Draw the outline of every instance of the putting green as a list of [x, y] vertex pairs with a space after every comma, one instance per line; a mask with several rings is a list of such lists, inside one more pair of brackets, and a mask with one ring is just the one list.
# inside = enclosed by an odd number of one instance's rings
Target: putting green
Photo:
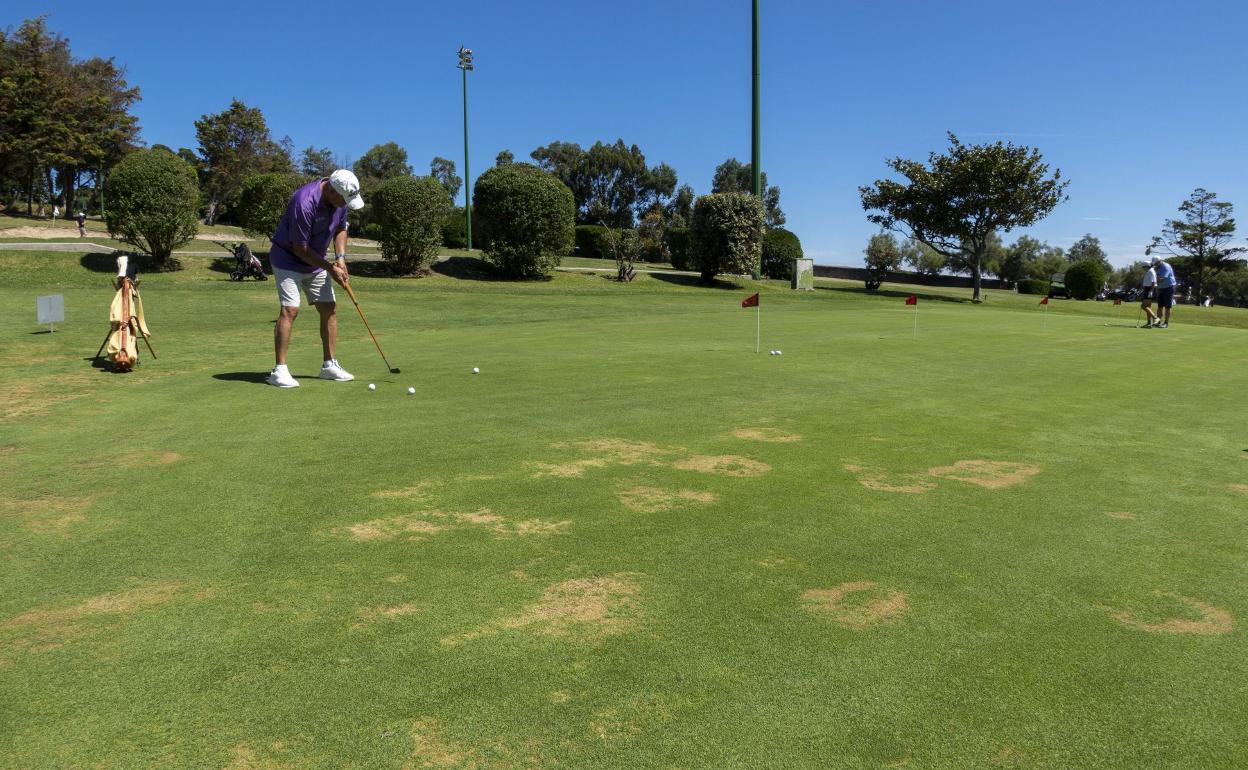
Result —
[[[870, 297], [846, 282], [799, 294], [766, 282], [707, 289], [647, 275], [626, 286], [585, 273], [522, 284], [495, 281], [465, 258], [420, 281], [358, 277], [353, 285], [397, 375], [389, 374], [350, 305], [342, 306], [339, 360], [358, 377], [350, 383], [321, 382], [313, 313], [296, 321], [290, 367], [304, 385], [288, 392], [266, 386], [275, 304], [273, 283], [230, 284], [218, 261], [192, 258], [183, 272], [142, 277], [154, 349], [129, 376], [94, 369], [88, 360], [107, 328], [108, 262], [92, 255], [1, 253], [0, 473], [0, 767], [212, 768], [845, 767], [1242, 767], [1248, 763], [1245, 623], [1248, 619], [1248, 488], [1246, 311], [1178, 307], [1169, 330], [1128, 329], [1135, 308], [1055, 301], [1044, 318], [1036, 299], [992, 292], [985, 306], [967, 304], [964, 291], [921, 291], [916, 336], [904, 286]], [[67, 322], [46, 335], [33, 324], [35, 295], [64, 292]], [[755, 315], [738, 301], [761, 290], [762, 354], [754, 355]]]

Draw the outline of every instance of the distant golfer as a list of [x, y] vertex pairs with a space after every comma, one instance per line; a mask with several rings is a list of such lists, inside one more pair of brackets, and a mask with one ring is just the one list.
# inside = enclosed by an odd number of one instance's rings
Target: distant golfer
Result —
[[74, 218], [77, 223], [80, 238], [86, 236], [86, 230], [85, 226], [86, 218], [85, 212], [79, 211]]
[[[348, 209], [357, 210], [364, 206], [357, 177], [350, 171], [338, 169], [328, 177], [306, 184], [294, 192], [271, 240], [270, 259], [277, 287], [281, 308], [274, 332], [275, 365], [266, 382], [281, 388], [297, 388], [300, 383], [290, 374], [286, 361], [292, 326], [301, 306], [301, 290], [320, 315], [320, 332], [324, 360], [318, 377], [324, 379], [349, 382], [354, 376], [340, 366], [335, 356], [337, 329], [335, 293], [329, 278], [343, 286], [349, 279], [346, 261]], [[325, 256], [332, 240], [336, 261], [329, 262]]]
[[1174, 297], [1176, 285], [1176, 278], [1174, 270], [1166, 261], [1154, 256], [1151, 261], [1152, 266], [1156, 273], [1157, 279], [1158, 321], [1154, 328], [1168, 328]]
[[1151, 308], [1152, 300], [1156, 291], [1157, 278], [1155, 269], [1150, 266], [1145, 273], [1142, 281], [1141, 308], [1147, 316], [1146, 323], [1143, 328], [1152, 328], [1158, 320], [1156, 315]]

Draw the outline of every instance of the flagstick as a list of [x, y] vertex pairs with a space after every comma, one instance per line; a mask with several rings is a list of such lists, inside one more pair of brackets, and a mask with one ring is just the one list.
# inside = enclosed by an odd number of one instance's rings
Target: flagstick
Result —
[[760, 353], [761, 335], [761, 303], [756, 306], [756, 354]]
[[918, 305], [917, 300], [915, 304], [914, 321], [914, 337], [917, 338], [917, 323]]

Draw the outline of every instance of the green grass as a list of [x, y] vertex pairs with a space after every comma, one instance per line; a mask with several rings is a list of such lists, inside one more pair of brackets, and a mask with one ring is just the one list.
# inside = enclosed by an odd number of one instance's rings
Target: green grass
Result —
[[[186, 271], [142, 276], [155, 351], [129, 376], [91, 368], [111, 300], [106, 263], [74, 254], [0, 254], [3, 371], [0, 376], [0, 768], [815, 767], [1237, 768], [1247, 765], [1248, 494], [1248, 404], [1247, 311], [1177, 307], [1170, 330], [1128, 329], [1135, 308], [1053, 301], [1044, 320], [1036, 299], [993, 292], [977, 307], [963, 290], [920, 290], [918, 337], [900, 285], [873, 297], [842, 281], [802, 294], [765, 281], [700, 288], [677, 276], [640, 276], [629, 285], [578, 272], [529, 283], [497, 282], [463, 258], [420, 280], [353, 278], [363, 308], [399, 375], [388, 375], [351, 305], [342, 308], [339, 358], [359, 379], [346, 385], [312, 380], [320, 359], [310, 310], [297, 321], [290, 361], [303, 387], [285, 392], [259, 384], [271, 364], [272, 283], [230, 284], [209, 258], [188, 258]], [[861, 630], [807, 608], [804, 593], [868, 581], [877, 588], [848, 596], [851, 605], [904, 593], [907, 611]], [[1025, 464], [1039, 472], [999, 490], [928, 473], [966, 459]], [[1176, 594], [1227, 612], [1236, 626], [1224, 634], [1155, 633], [1114, 620], [1116, 612], [1153, 624], [1202, 616]], [[631, 511], [620, 493], [642, 487], [704, 495], [660, 511]], [[69, 319], [50, 336], [34, 325], [34, 296], [62, 291]], [[759, 475], [702, 473], [683, 462], [695, 457], [746, 457]], [[417, 531], [369, 540], [350, 536], [351, 526], [398, 519]], [[738, 301], [761, 291], [763, 346], [783, 356], [754, 355], [755, 315]], [[801, 438], [785, 444], [739, 438], [743, 427]], [[558, 524], [555, 532], [523, 534], [522, 521]], [[601, 451], [610, 438], [633, 454]]]

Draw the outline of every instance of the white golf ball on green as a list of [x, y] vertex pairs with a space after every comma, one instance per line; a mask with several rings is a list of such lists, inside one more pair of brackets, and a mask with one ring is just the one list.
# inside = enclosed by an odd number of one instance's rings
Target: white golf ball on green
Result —
[[477, 367], [473, 367], [472, 372], [474, 374], [479, 374], [481, 370]]
[[414, 387], [408, 387], [407, 391], [409, 395], [414, 395], [416, 391]]
[[376, 388], [375, 384], [371, 383], [367, 386], [370, 391], [374, 391]]

